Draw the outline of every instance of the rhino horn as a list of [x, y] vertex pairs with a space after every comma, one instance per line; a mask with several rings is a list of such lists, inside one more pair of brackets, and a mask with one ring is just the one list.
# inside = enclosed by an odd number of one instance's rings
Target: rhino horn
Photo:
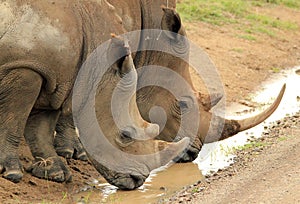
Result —
[[[224, 121], [224, 126], [221, 133], [221, 136], [215, 132], [212, 134], [208, 133], [206, 137], [205, 138], [204, 143], [209, 143], [218, 141], [223, 140], [232, 136], [238, 133], [239, 132], [249, 129], [261, 123], [266, 119], [276, 110], [280, 103], [284, 94], [286, 88], [286, 84], [284, 84], [279, 94], [276, 99], [271, 106], [270, 106], [265, 110], [257, 115], [247, 118], [239, 120], [233, 120], [223, 119], [219, 117], [216, 116], [218, 120], [217, 120], [215, 128], [213, 123], [213, 129], [218, 129], [219, 121]], [[210, 124], [205, 124], [206, 128], [205, 128], [207, 131]]]
[[266, 119], [276, 110], [279, 105], [284, 94], [286, 88], [286, 84], [284, 84], [277, 98], [270, 107], [261, 113], [255, 116], [241, 120], [237, 121], [240, 125], [240, 131], [246, 130], [255, 126], [262, 122]]

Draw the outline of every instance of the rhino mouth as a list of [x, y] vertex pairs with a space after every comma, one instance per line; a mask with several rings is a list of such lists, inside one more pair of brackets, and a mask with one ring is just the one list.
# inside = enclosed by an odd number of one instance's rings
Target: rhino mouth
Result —
[[145, 166], [143, 166], [143, 172], [139, 172], [138, 170], [134, 169], [133, 168], [131, 173], [121, 173], [121, 170], [117, 172], [110, 169], [98, 162], [89, 155], [88, 155], [91, 162], [98, 172], [104, 177], [106, 181], [112, 185], [117, 186], [119, 189], [124, 190], [131, 190], [135, 189], [139, 187], [143, 184], [150, 173], [150, 170]]
[[127, 174], [117, 173], [117, 174], [110, 178], [106, 178], [109, 183], [118, 187], [119, 189], [124, 190], [132, 190], [137, 188], [141, 186], [145, 181], [148, 176], [149, 175], [135, 174]]

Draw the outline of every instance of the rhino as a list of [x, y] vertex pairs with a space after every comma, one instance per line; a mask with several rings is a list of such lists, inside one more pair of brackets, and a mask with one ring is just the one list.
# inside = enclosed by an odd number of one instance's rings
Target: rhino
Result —
[[[72, 116], [72, 98], [77, 76], [86, 60], [100, 44], [108, 40], [109, 44], [99, 58], [106, 56], [107, 62], [97, 61], [95, 70], [102, 68], [101, 63], [105, 63], [110, 61], [111, 56], [118, 56], [118, 60], [111, 64], [96, 87], [95, 104], [96, 123], [100, 126], [105, 134], [106, 138], [115, 149], [130, 154], [141, 155], [139, 159], [133, 160], [115, 157], [109, 152], [99, 156], [103, 158], [110, 157], [109, 161], [106, 160], [102, 163], [92, 157], [90, 159], [96, 168], [108, 182], [122, 189], [133, 189], [142, 185], [152, 170], [164, 165], [182, 152], [188, 145], [189, 139], [184, 139], [178, 142], [171, 143], [152, 139], [158, 135], [159, 129], [158, 125], [144, 121], [139, 113], [136, 102], [135, 93], [137, 82], [137, 75], [128, 41], [123, 38], [116, 36], [126, 31], [108, 1], [79, 1], [75, 3], [66, 0], [60, 1], [34, 1], [25, 2], [21, 0], [12, 1], [8, 0], [0, 2], [0, 85], [0, 124], [0, 130], [0, 172], [4, 178], [18, 183], [23, 177], [23, 170], [18, 155], [18, 147], [23, 134], [30, 148], [32, 154], [35, 159], [30, 169], [33, 176], [59, 182], [70, 181], [72, 177], [70, 171], [63, 160], [55, 152], [53, 135], [55, 128], [60, 135], [67, 123], [59, 122], [66, 121]], [[118, 93], [117, 102], [121, 108], [123, 103], [129, 105], [127, 109], [120, 109], [117, 116], [122, 126], [116, 126], [111, 111], [111, 97], [114, 92]], [[89, 90], [88, 84], [79, 84], [79, 90]], [[160, 149], [167, 149], [166, 155], [158, 153]], [[77, 157], [85, 160], [85, 155], [78, 152]], [[109, 169], [109, 163], [113, 165], [120, 169]], [[147, 140], [140, 141], [133, 138], [151, 138]], [[78, 96], [85, 96], [86, 92], [79, 92]], [[73, 140], [72, 144], [77, 144], [78, 138]], [[92, 125], [89, 120], [85, 118], [88, 125]], [[142, 155], [150, 155], [147, 159]], [[90, 151], [88, 156], [94, 156]], [[135, 7], [139, 6], [137, 1]], [[84, 131], [79, 128], [79, 132]]]
[[[182, 40], [186, 34], [179, 15], [175, 10], [176, 0], [130, 0], [126, 1], [110, 0], [80, 0], [75, 3], [65, 0], [39, 1], [33, 0], [26, 3], [20, 0], [12, 1], [1, 1], [0, 28], [0, 44], [1, 52], [0, 65], [1, 124], [0, 170], [5, 178], [17, 182], [22, 178], [22, 170], [17, 154], [17, 150], [21, 136], [24, 134], [32, 153], [36, 160], [32, 168], [32, 175], [60, 182], [71, 180], [70, 172], [58, 154], [65, 157], [73, 157], [84, 160], [88, 157], [99, 172], [112, 184], [122, 189], [133, 189], [142, 185], [151, 170], [165, 163], [179, 154], [190, 144], [181, 160], [190, 161], [194, 159], [200, 151], [203, 144], [224, 139], [260, 123], [272, 114], [279, 104], [284, 92], [284, 87], [275, 102], [265, 111], [257, 116], [240, 121], [224, 119], [213, 115], [209, 110], [219, 99], [213, 101], [210, 105], [197, 94], [191, 94], [187, 97], [199, 106], [190, 107], [186, 100], [180, 101], [180, 97], [175, 97], [162, 88], [156, 87], [146, 87], [137, 91], [136, 102], [131, 101], [130, 112], [136, 113], [133, 119], [134, 124], [126, 124], [139, 130], [145, 128], [143, 135], [150, 131], [152, 139], [157, 133], [156, 140], [151, 139], [143, 141], [134, 140], [134, 130], [130, 129], [121, 130], [114, 126], [110, 111], [110, 103], [109, 98], [100, 96], [111, 96], [113, 88], [128, 75], [138, 80], [137, 85], [143, 81], [157, 76], [148, 72], [138, 72], [138, 79], [134, 77], [133, 66], [137, 69], [150, 65], [158, 65], [173, 70], [187, 80], [193, 88], [187, 62], [181, 59], [188, 58], [187, 49], [183, 49], [183, 57], [179, 58], [165, 53], [143, 48], [149, 44], [154, 44], [142, 31], [149, 29], [160, 29], [161, 31], [157, 37], [164, 46], [181, 50]], [[107, 138], [114, 146], [127, 152], [138, 154], [149, 153], [169, 147], [170, 153], [166, 154], [167, 158], [154, 158], [150, 160], [138, 161], [130, 160], [122, 167], [122, 171], [115, 171], [107, 167], [108, 163], [102, 163], [88, 150], [86, 154], [76, 135], [72, 118], [72, 96], [73, 86], [83, 64], [97, 47], [111, 38], [110, 33], [123, 34], [127, 32], [141, 30], [130, 47], [138, 51], [125, 55], [110, 70], [127, 70], [125, 77], [115, 76], [113, 71], [107, 73], [110, 78], [115, 78], [113, 83], [101, 82], [105, 87], [98, 87], [100, 91], [96, 98], [97, 119], [106, 133]], [[191, 108], [197, 108], [200, 112], [199, 128], [197, 134], [193, 135], [187, 130], [183, 130], [183, 134], [176, 137], [182, 117], [190, 116], [184, 113]], [[151, 123], [158, 118], [149, 118], [149, 112], [153, 106], [164, 107], [167, 117], [166, 125], [159, 131], [157, 125]], [[118, 164], [123, 159], [104, 154], [103, 157], [111, 157], [111, 163]], [[207, 134], [211, 122], [216, 133], [216, 138], [213, 133]], [[113, 49], [107, 49], [107, 55], [114, 54]], [[169, 79], [168, 83], [176, 85], [176, 81]], [[127, 101], [132, 94], [132, 90], [127, 95]], [[219, 121], [226, 121], [224, 126], [220, 125]], [[53, 133], [56, 128], [56, 135], [53, 142]], [[23, 100], [18, 100], [19, 93]], [[122, 45], [117, 50], [127, 46]], [[139, 128], [135, 124], [142, 124]], [[142, 116], [147, 122], [143, 121]]]
[[[186, 94], [184, 89], [181, 96], [175, 96], [163, 87], [155, 86], [142, 86], [137, 92], [137, 102], [141, 115], [145, 120], [160, 124], [160, 120], [161, 114], [153, 115], [151, 118], [149, 113], [153, 107], [160, 107], [164, 110], [166, 115], [166, 121], [161, 127], [161, 133], [155, 138], [167, 141], [175, 141], [180, 138], [189, 137], [191, 142], [190, 146], [184, 154], [180, 158], [176, 158], [176, 162], [190, 162], [196, 159], [203, 145], [223, 140], [235, 135], [240, 132], [251, 128], [261, 123], [270, 116], [276, 110], [280, 103], [286, 89], [286, 85], [284, 84], [274, 102], [264, 111], [254, 116], [239, 120], [227, 119], [211, 112], [211, 108], [215, 106], [222, 99], [223, 95], [219, 93], [213, 93], [206, 95], [196, 91], [191, 78], [190, 71], [189, 59], [196, 56], [190, 56], [188, 42], [184, 42], [187, 35], [179, 14], [173, 9], [169, 9], [163, 6], [161, 10], [157, 9], [158, 5], [154, 3], [145, 10], [143, 15], [149, 20], [143, 22], [143, 29], [161, 29], [165, 31], [165, 35], [160, 35], [161, 40], [157, 42], [157, 39], [152, 40], [149, 47], [149, 42], [140, 45], [145, 47], [138, 56], [143, 56], [135, 58], [135, 64], [137, 68], [150, 64], [159, 67], [166, 67], [175, 72], [185, 80], [191, 88], [191, 92]], [[169, 72], [157, 72], [150, 69], [138, 72], [138, 87], [145, 82], [158, 77], [165, 79], [169, 78]], [[196, 132], [189, 126], [181, 131], [183, 118], [189, 123], [198, 122], [194, 127], [198, 127]], [[172, 47], [173, 52], [171, 54], [158, 51], [152, 47]], [[175, 89], [182, 89], [177, 80], [168, 80], [169, 87], [175, 87]], [[176, 1], [169, 1], [174, 9], [176, 6]], [[195, 119], [195, 113], [198, 114], [198, 120]], [[152, 45], [158, 43], [160, 45]]]
[[[176, 5], [176, 1], [140, 1], [141, 12], [137, 14], [142, 17], [142, 21], [138, 18], [134, 18], [136, 10], [127, 8], [132, 8], [137, 5], [133, 1], [121, 2], [115, 0], [110, 0], [109, 3], [115, 10], [121, 22], [128, 27], [128, 22], [137, 21], [139, 26], [135, 29], [151, 30], [144, 33], [140, 33], [139, 45], [140, 49], [134, 57], [134, 62], [137, 69], [150, 65], [155, 65], [161, 67], [165, 67], [177, 73], [184, 78], [192, 89], [192, 93], [176, 97], [167, 90], [158, 86], [147, 86], [142, 88], [137, 91], [137, 104], [142, 117], [149, 122], [160, 124], [160, 114], [154, 115], [150, 118], [150, 114], [152, 107], [161, 107], [165, 112], [167, 121], [160, 128], [161, 130], [156, 139], [172, 142], [189, 136], [191, 144], [184, 154], [177, 158], [176, 161], [181, 162], [189, 162], [196, 159], [203, 145], [207, 143], [211, 143], [225, 139], [235, 135], [240, 132], [251, 128], [261, 123], [267, 118], [277, 109], [284, 94], [286, 86], [284, 85], [273, 104], [263, 112], [255, 116], [240, 120], [231, 120], [216, 115], [209, 110], [221, 100], [222, 95], [217, 93], [213, 94], [207, 96], [196, 91], [193, 84], [190, 74], [188, 61], [189, 57], [189, 50], [187, 44], [182, 42], [187, 36], [179, 14], [175, 11]], [[60, 155], [68, 158], [73, 157], [77, 158], [76, 152], [81, 152], [84, 156], [84, 151], [78, 139], [76, 143], [61, 142], [64, 138], [68, 138], [67, 141], [75, 141], [77, 137], [75, 131], [65, 127], [72, 127], [72, 119], [57, 124], [64, 127], [61, 135], [56, 143], [56, 148]], [[190, 129], [179, 131], [181, 126], [182, 118], [189, 118], [190, 122], [194, 120], [192, 114], [187, 113], [194, 113], [196, 108], [198, 115], [198, 129], [196, 133], [192, 133]], [[138, 87], [146, 81], [156, 80], [159, 74], [155, 70], [150, 68], [146, 71], [138, 71]], [[181, 88], [176, 80], [168, 80], [169, 86], [177, 89]], [[159, 47], [170, 47], [175, 53], [166, 53], [158, 50]], [[169, 72], [160, 78], [169, 78]], [[176, 54], [176, 48], [180, 53]], [[159, 42], [156, 37], [160, 38]]]

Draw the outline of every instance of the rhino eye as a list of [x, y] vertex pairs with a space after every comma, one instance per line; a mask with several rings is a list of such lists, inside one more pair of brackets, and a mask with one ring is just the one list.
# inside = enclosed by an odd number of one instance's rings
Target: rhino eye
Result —
[[187, 113], [189, 109], [188, 103], [185, 101], [181, 101], [177, 102], [179, 103], [180, 110], [182, 114]]
[[182, 114], [189, 112], [193, 106], [194, 102], [193, 104], [193, 99], [190, 97], [183, 97], [182, 99], [178, 101], [179, 106]]
[[188, 105], [186, 101], [179, 101], [180, 110], [181, 109], [188, 109]]
[[133, 136], [134, 138], [134, 130], [130, 128], [131, 129], [126, 128], [126, 129], [121, 131], [119, 135], [116, 139], [116, 141], [121, 147], [125, 147], [133, 143], [134, 141]]
[[125, 130], [126, 131], [122, 131], [120, 135], [120, 139], [121, 139], [123, 143], [127, 143], [132, 141], [132, 139], [133, 141], [132, 136], [130, 132]]

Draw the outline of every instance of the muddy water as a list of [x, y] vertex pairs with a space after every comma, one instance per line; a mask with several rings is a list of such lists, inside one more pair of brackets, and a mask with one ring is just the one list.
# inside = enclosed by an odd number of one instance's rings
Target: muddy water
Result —
[[193, 163], [169, 165], [169, 168], [163, 167], [153, 172], [142, 187], [133, 191], [120, 191], [115, 187], [110, 185], [103, 180], [95, 180], [85, 187], [82, 192], [76, 195], [75, 200], [79, 200], [82, 197], [90, 203], [154, 203], [165, 197], [169, 197], [175, 192], [181, 189], [185, 186], [193, 184], [198, 181], [203, 179], [203, 175], [209, 174], [230, 165], [235, 157], [232, 153], [234, 148], [245, 145], [252, 137], [260, 137], [265, 128], [272, 122], [280, 119], [287, 115], [294, 113], [300, 109], [300, 67], [275, 74], [258, 89], [255, 95], [249, 97], [245, 105], [241, 105], [245, 102], [240, 103], [230, 104], [226, 110], [227, 114], [230, 118], [237, 119], [248, 117], [257, 113], [265, 109], [268, 105], [272, 103], [279, 92], [283, 84], [287, 83], [287, 89], [281, 104], [273, 115], [261, 124], [247, 131], [242, 132], [233, 137], [221, 142], [213, 143], [214, 144], [204, 145], [198, 157]]
[[159, 200], [170, 196], [177, 191], [181, 189], [185, 186], [191, 185], [198, 181], [204, 179], [196, 164], [192, 163], [186, 164], [170, 164], [169, 168], [163, 167], [151, 173], [151, 176], [146, 180], [145, 184], [138, 189], [133, 191], [123, 191], [117, 190], [117, 188], [107, 183], [101, 179], [92, 181], [88, 186], [92, 187], [92, 191], [91, 189], [85, 192], [82, 192], [76, 195], [75, 200], [80, 200], [81, 197], [90, 202], [87, 203], [132, 203], [137, 204], [154, 203]]

